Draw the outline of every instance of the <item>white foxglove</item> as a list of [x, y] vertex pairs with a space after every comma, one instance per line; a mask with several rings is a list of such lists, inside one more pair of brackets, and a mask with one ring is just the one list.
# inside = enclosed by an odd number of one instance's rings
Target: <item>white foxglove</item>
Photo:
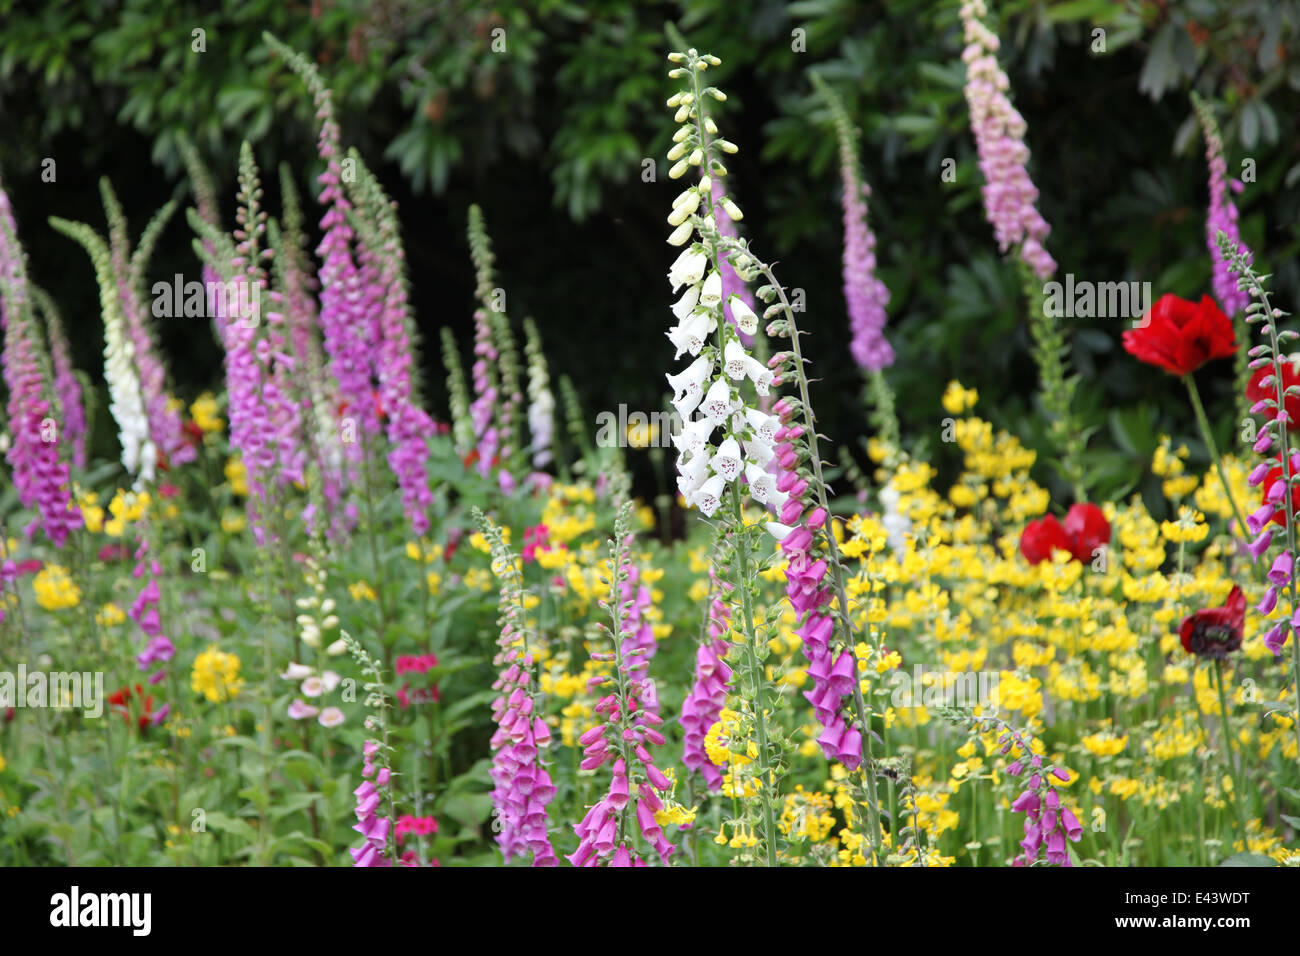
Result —
[[670, 373], [665, 376], [675, 393], [672, 403], [683, 421], [688, 420], [698, 406], [703, 396], [703, 385], [712, 373], [712, 361], [702, 356], [680, 373], [674, 375]]
[[724, 371], [733, 380], [740, 380], [745, 377], [747, 369], [747, 362], [750, 358], [741, 343], [734, 339], [727, 343], [724, 349]]
[[692, 315], [678, 325], [671, 328], [666, 334], [676, 349], [675, 358], [680, 358], [683, 351], [687, 351], [693, 356], [698, 356], [708, 335], [716, 330], [716, 320], [708, 312], [701, 312]]
[[674, 262], [668, 275], [669, 280], [675, 293], [683, 285], [693, 285], [701, 281], [703, 277], [708, 264], [708, 259], [704, 252], [691, 248], [683, 251]]
[[728, 482], [733, 481], [738, 477], [742, 470], [742, 463], [739, 445], [735, 439], [727, 438], [718, 447], [717, 452], [710, 461], [710, 465], [715, 472], [720, 475]]
[[779, 420], [776, 416], [765, 413], [757, 409], [748, 408], [743, 411], [746, 422], [760, 440], [769, 444], [775, 441], [775, 436], [780, 424]]
[[731, 393], [731, 387], [725, 379], [719, 378], [713, 382], [705, 396], [700, 408], [701, 413], [715, 425], [720, 425], [733, 409]]
[[758, 326], [758, 317], [748, 305], [737, 296], [733, 294], [728, 301], [732, 317], [740, 331], [748, 336], [756, 334]]
[[716, 426], [705, 419], [687, 422], [679, 434], [671, 437], [675, 446], [680, 452], [694, 456], [698, 456], [704, 449], [712, 433]]
[[745, 453], [746, 461], [765, 468], [774, 456], [774, 447], [769, 443], [757, 438], [745, 441]]
[[681, 299], [672, 306], [672, 312], [679, 323], [685, 319], [694, 311], [699, 299], [700, 289], [699, 285], [691, 285], [686, 290]]
[[713, 270], [705, 281], [699, 297], [699, 305], [712, 308], [721, 303], [721, 293], [722, 289], [720, 272]]
[[711, 517], [720, 505], [720, 500], [726, 483], [723, 477], [715, 474], [707, 480], [687, 499], [689, 503], [700, 509], [706, 516]]
[[775, 477], [759, 465], [750, 463], [745, 466], [745, 475], [750, 487], [750, 493], [753, 498], [764, 504], [771, 504], [773, 496], [776, 494]]

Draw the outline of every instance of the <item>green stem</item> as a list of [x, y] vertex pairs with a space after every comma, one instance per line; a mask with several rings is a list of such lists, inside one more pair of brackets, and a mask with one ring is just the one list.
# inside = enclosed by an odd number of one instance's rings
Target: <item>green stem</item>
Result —
[[1247, 532], [1247, 526], [1239, 509], [1222, 465], [1222, 461], [1215, 442], [1196, 386], [1192, 375], [1188, 374], [1182, 377], [1187, 387], [1199, 428], [1220, 479], [1222, 486], [1231, 506], [1237, 525], [1237, 534], [1244, 537]]

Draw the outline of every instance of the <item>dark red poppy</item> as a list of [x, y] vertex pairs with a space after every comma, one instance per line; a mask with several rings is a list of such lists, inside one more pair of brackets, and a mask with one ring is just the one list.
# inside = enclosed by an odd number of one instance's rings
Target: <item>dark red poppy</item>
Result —
[[182, 427], [183, 432], [187, 441], [191, 446], [196, 448], [202, 443], [204, 434], [202, 428], [192, 420], [186, 420]]
[[129, 555], [129, 551], [125, 544], [118, 543], [111, 543], [103, 547], [97, 552], [97, 556], [100, 561], [121, 561], [126, 559]]
[[1068, 549], [1075, 559], [1086, 564], [1093, 559], [1098, 548], [1108, 545], [1111, 537], [1111, 528], [1100, 507], [1089, 503], [1077, 503], [1068, 510], [1063, 526], [1065, 535], [1068, 541]]
[[1240, 587], [1234, 585], [1223, 606], [1199, 610], [1183, 620], [1180, 630], [1180, 640], [1185, 651], [1203, 657], [1222, 659], [1229, 653], [1238, 650], [1242, 643], [1246, 604], [1244, 595]]
[[[1246, 396], [1253, 404], [1266, 399], [1276, 400], [1276, 384], [1262, 385], [1263, 379], [1273, 374], [1273, 367], [1271, 363], [1261, 367], [1253, 372], [1246, 390]], [[1284, 389], [1294, 385], [1300, 387], [1300, 354], [1282, 361], [1282, 384]], [[1288, 416], [1287, 429], [1292, 432], [1300, 428], [1300, 395], [1287, 395], [1285, 399], [1285, 408]]]
[[169, 499], [177, 496], [180, 492], [180, 488], [173, 484], [161, 484], [158, 489], [159, 493], [162, 498]]
[[15, 719], [16, 713], [15, 708], [9, 706], [4, 713], [4, 723], [10, 723]]
[[136, 704], [141, 710], [138, 720], [139, 729], [143, 730], [148, 727], [153, 718], [153, 700], [152, 695], [145, 695], [141, 686], [137, 683], [134, 687], [134, 693], [130, 687], [124, 687], [109, 696], [108, 700], [113, 710], [121, 714], [124, 720], [130, 727], [130, 712], [134, 701], [142, 701], [142, 705]]
[[1031, 565], [1050, 559], [1053, 549], [1070, 551], [1065, 530], [1054, 515], [1048, 514], [1042, 518], [1030, 522], [1022, 533], [1020, 541], [1020, 551]]
[[1144, 325], [1126, 330], [1122, 337], [1124, 348], [1141, 361], [1158, 366], [1173, 374], [1182, 376], [1190, 374], [1211, 360], [1233, 356], [1237, 349], [1232, 322], [1219, 308], [1210, 296], [1204, 295], [1198, 304], [1171, 294], [1166, 294], [1156, 302], [1144, 317]]

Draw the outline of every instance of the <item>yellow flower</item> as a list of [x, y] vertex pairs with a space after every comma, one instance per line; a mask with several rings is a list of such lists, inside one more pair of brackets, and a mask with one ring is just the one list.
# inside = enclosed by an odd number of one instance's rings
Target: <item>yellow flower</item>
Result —
[[108, 602], [102, 606], [96, 617], [97, 623], [101, 626], [107, 627], [114, 626], [121, 623], [126, 620], [126, 615], [114, 602]]
[[247, 496], [249, 492], [247, 481], [247, 473], [241, 459], [237, 456], [232, 456], [227, 461], [224, 467], [224, 474], [231, 487], [232, 493], [242, 497]]
[[954, 380], [949, 382], [941, 400], [944, 409], [952, 415], [961, 414], [974, 406], [978, 400], [978, 392], [974, 389], [964, 389], [958, 381]]
[[227, 510], [221, 517], [221, 527], [223, 531], [228, 534], [236, 534], [242, 531], [246, 525], [246, 517], [242, 514], [235, 511]]
[[210, 646], [196, 658], [193, 666], [191, 686], [195, 692], [200, 693], [209, 701], [218, 702], [229, 700], [238, 694], [244, 682], [239, 676], [240, 660], [237, 655], [223, 652], [214, 644]]
[[5, 760], [2, 754], [0, 754], [0, 773], [4, 772], [7, 765]]
[[60, 565], [49, 564], [42, 568], [33, 581], [33, 588], [39, 605], [46, 610], [55, 611], [77, 606], [80, 601], [81, 591], [68, 575], [66, 568]]
[[354, 600], [359, 601], [367, 600], [372, 602], [376, 600], [376, 595], [372, 588], [365, 581], [360, 581], [348, 586], [348, 590]]
[[224, 421], [218, 416], [219, 406], [211, 392], [203, 392], [190, 406], [191, 417], [197, 426], [205, 433], [220, 432], [224, 426]]

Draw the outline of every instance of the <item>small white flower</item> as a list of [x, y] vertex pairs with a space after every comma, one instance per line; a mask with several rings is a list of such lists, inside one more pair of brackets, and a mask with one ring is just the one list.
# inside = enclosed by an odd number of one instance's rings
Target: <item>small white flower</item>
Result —
[[281, 679], [297, 681], [311, 676], [314, 672], [314, 668], [301, 664], [292, 661], [288, 666], [285, 673], [280, 675]]
[[728, 300], [732, 317], [740, 331], [748, 335], [756, 334], [758, 326], [758, 317], [749, 306], [734, 293]]
[[794, 527], [784, 525], [777, 522], [767, 522], [765, 525], [766, 529], [778, 542], [784, 540], [791, 532], [795, 530]]
[[687, 422], [683, 427], [682, 431], [672, 439], [676, 448], [681, 452], [694, 456], [703, 451], [712, 433], [717, 426], [704, 419]]
[[676, 349], [675, 358], [680, 358], [683, 351], [689, 351], [692, 356], [698, 356], [708, 335], [716, 330], [716, 321], [708, 312], [700, 312], [692, 315], [678, 325], [671, 328], [666, 334]]
[[746, 461], [764, 468], [774, 456], [773, 446], [757, 438], [746, 440], [744, 448]]
[[703, 277], [708, 264], [708, 259], [704, 252], [689, 247], [683, 251], [674, 262], [669, 272], [668, 277], [674, 292], [683, 285], [692, 285], [698, 283]]
[[707, 516], [711, 517], [720, 505], [720, 497], [726, 485], [725, 479], [720, 475], [713, 475], [701, 485], [687, 501], [692, 504]]
[[693, 312], [699, 299], [700, 289], [699, 285], [691, 285], [686, 290], [679, 301], [670, 308], [679, 323]]
[[689, 500], [692, 494], [697, 491], [708, 477], [708, 459], [703, 455], [696, 455], [688, 461], [679, 458], [678, 465], [679, 475], [677, 481], [679, 491], [685, 499]]
[[344, 722], [345, 717], [342, 711], [336, 707], [328, 707], [319, 714], [318, 722], [323, 726], [329, 728], [338, 726]]
[[755, 391], [760, 395], [769, 395], [769, 389], [775, 378], [774, 373], [758, 360], [750, 357], [746, 364], [746, 373], [754, 383]]
[[714, 269], [704, 282], [699, 301], [702, 306], [712, 307], [721, 303], [721, 277], [718, 271]]
[[745, 475], [749, 484], [751, 497], [762, 503], [771, 503], [772, 498], [776, 493], [775, 480], [773, 475], [758, 465], [750, 463], [745, 466]]
[[744, 348], [737, 340], [731, 339], [724, 348], [724, 362], [723, 367], [726, 374], [733, 380], [742, 380], [745, 376], [749, 357]]
[[765, 413], [757, 409], [747, 408], [744, 412], [745, 420], [756, 436], [764, 442], [769, 443], [774, 442], [776, 433], [780, 427], [780, 421], [776, 416]]
[[717, 452], [710, 461], [711, 468], [729, 482], [738, 477], [742, 470], [742, 464], [739, 446], [735, 439], [728, 438], [720, 444]]
[[340, 675], [332, 671], [327, 670], [322, 673], [322, 685], [325, 693], [331, 692], [337, 687], [341, 680]]
[[318, 677], [313, 676], [305, 679], [301, 686], [301, 691], [305, 696], [314, 698], [321, 696], [324, 688], [322, 680]]
[[688, 419], [698, 406], [703, 396], [703, 384], [712, 373], [713, 364], [711, 360], [703, 357], [698, 359], [681, 372], [675, 375], [668, 373], [666, 377], [675, 394], [672, 403], [683, 420]]
[[716, 425], [721, 424], [732, 409], [731, 387], [725, 379], [720, 378], [715, 381], [706, 394], [700, 408], [701, 412], [712, 422]]
[[341, 638], [329, 645], [326, 649], [327, 656], [338, 656], [347, 652], [348, 648], [345, 640]]
[[693, 233], [693, 228], [690, 221], [679, 223], [667, 239], [668, 244], [675, 246], [680, 246], [684, 244], [688, 241]]

